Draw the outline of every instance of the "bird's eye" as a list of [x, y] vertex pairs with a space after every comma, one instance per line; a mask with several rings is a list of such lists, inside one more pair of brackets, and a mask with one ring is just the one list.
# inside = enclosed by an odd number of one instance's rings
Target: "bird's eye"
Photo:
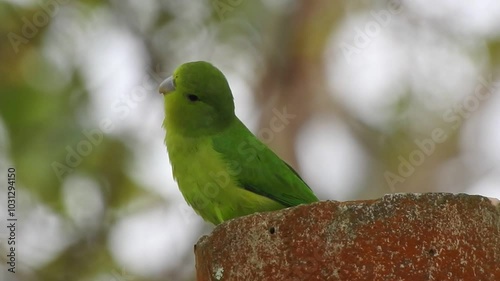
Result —
[[192, 94], [188, 94], [187, 97], [190, 101], [194, 102], [199, 100], [199, 97], [196, 95]]

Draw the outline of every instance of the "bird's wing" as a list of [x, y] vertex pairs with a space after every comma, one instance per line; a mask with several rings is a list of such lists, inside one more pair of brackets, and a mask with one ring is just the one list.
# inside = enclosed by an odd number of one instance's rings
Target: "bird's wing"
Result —
[[216, 151], [220, 153], [232, 171], [232, 175], [237, 179], [241, 187], [255, 193], [272, 199], [286, 206], [292, 206], [319, 201], [312, 191], [296, 172], [295, 170], [282, 160], [278, 156], [259, 140], [238, 120], [237, 124], [220, 134], [213, 137], [213, 146]]

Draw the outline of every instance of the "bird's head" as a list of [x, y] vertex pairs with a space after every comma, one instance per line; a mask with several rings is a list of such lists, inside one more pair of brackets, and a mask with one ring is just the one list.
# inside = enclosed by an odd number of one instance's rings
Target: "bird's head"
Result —
[[168, 130], [173, 130], [185, 136], [196, 136], [216, 133], [225, 128], [234, 118], [234, 104], [232, 94], [226, 79], [222, 72], [208, 62], [198, 61], [183, 64], [176, 69], [173, 74], [161, 83], [159, 88], [159, 92], [164, 95], [165, 109], [165, 116], [164, 127]]

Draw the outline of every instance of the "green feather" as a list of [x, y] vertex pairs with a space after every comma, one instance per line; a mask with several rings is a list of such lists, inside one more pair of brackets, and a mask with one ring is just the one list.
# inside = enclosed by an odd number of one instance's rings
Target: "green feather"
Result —
[[160, 92], [165, 95], [165, 119], [163, 125], [166, 130], [165, 140], [174, 176], [185, 199], [201, 217], [215, 224], [237, 217], [264, 211], [270, 211], [292, 206], [318, 201], [317, 197], [294, 170], [254, 136], [235, 115], [233, 99], [227, 80], [219, 70], [207, 62], [192, 62], [180, 66], [171, 78], [164, 81], [160, 86]]
[[272, 151], [255, 137], [238, 118], [234, 123], [221, 133], [213, 137], [213, 146], [216, 151], [222, 154], [223, 160], [234, 163], [238, 172], [237, 179], [241, 187], [258, 194], [272, 199], [286, 206], [292, 206], [319, 201], [311, 190], [301, 178], [287, 163], [282, 160]]

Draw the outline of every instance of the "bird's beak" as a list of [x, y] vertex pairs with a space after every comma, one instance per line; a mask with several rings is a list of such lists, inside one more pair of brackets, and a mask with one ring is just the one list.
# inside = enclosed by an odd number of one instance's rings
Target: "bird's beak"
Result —
[[175, 87], [173, 79], [173, 77], [171, 76], [167, 78], [160, 84], [159, 89], [159, 93], [166, 95], [167, 94], [171, 92], [175, 91]]

